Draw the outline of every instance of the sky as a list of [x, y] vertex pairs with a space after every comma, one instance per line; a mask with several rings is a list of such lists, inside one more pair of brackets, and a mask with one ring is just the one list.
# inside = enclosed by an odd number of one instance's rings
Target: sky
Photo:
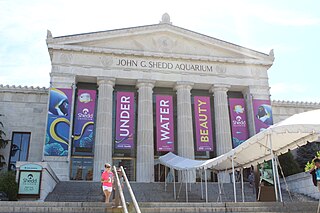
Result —
[[270, 50], [274, 48], [275, 60], [273, 65], [269, 70], [269, 83], [271, 87], [271, 100], [278, 100], [320, 102], [318, 91], [320, 76], [320, 1], [316, 0], [303, 1], [299, 0], [240, 0], [226, 0], [222, 1], [210, 0], [187, 1], [183, 0], [125, 0], [118, 0], [114, 1], [106, 0], [93, 0], [87, 1], [72, 0], [0, 0], [0, 84], [7, 85], [15, 85], [48, 87], [50, 79], [49, 75], [51, 68], [50, 60], [45, 40], [48, 28], [54, 36], [59, 36], [145, 25], [159, 23], [163, 13], [168, 12], [174, 25], [204, 34], [268, 54]]

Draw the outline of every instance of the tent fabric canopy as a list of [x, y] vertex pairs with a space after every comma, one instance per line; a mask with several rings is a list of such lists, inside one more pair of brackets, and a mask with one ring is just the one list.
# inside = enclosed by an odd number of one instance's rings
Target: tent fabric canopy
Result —
[[232, 157], [234, 160], [234, 168], [245, 168], [271, 159], [272, 157], [270, 149], [272, 144], [272, 149], [275, 155], [279, 155], [288, 152], [288, 150], [294, 149], [307, 143], [317, 140], [320, 134], [320, 110], [314, 110], [312, 111], [306, 112], [294, 115], [281, 122], [271, 126], [267, 129], [253, 136], [237, 147], [222, 155], [215, 158], [204, 161], [190, 159], [178, 156], [170, 152], [159, 158], [161, 164], [177, 170], [185, 170], [206, 169], [211, 168], [217, 171], [229, 170], [232, 169]]

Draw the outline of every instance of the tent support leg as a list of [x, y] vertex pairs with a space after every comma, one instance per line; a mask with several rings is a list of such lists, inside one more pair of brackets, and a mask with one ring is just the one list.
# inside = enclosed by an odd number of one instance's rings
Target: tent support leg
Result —
[[176, 196], [176, 186], [175, 175], [175, 171], [172, 167], [173, 177], [173, 182], [174, 196], [175, 201], [177, 199]]
[[275, 156], [275, 161], [276, 175], [278, 184], [278, 188], [280, 200], [280, 202], [283, 202], [283, 199], [282, 194], [280, 181], [278, 167], [278, 158], [279, 157]]
[[187, 173], [188, 175], [187, 171], [183, 172], [185, 173], [185, 178], [186, 192], [186, 202], [188, 202], [188, 183], [187, 179], [188, 181]]
[[164, 171], [165, 175], [164, 181], [165, 193], [167, 190], [167, 184], [166, 179], [167, 173], [166, 175], [167, 171], [167, 167], [165, 167], [165, 173]]
[[203, 173], [202, 168], [200, 171], [199, 169], [200, 177], [200, 182], [201, 186], [200, 184], [201, 190], [201, 199], [203, 200], [204, 199], [203, 194], [203, 190], [202, 179]]
[[242, 197], [242, 202], [245, 202], [244, 185], [243, 170], [243, 168], [241, 168], [241, 183]]
[[233, 184], [234, 198], [234, 202], [236, 203], [237, 202], [236, 191], [236, 183], [235, 176], [234, 161], [234, 156], [232, 156], [232, 174]]
[[271, 160], [272, 164], [273, 176], [274, 188], [276, 199], [276, 201], [279, 201], [278, 195], [277, 184], [276, 173], [275, 164], [275, 160], [274, 153], [272, 147], [272, 143], [271, 136], [269, 133], [267, 137], [268, 137], [268, 139], [270, 148]]
[[205, 168], [205, 191], [206, 199], [206, 203], [208, 203], [208, 192], [207, 179], [207, 171]]

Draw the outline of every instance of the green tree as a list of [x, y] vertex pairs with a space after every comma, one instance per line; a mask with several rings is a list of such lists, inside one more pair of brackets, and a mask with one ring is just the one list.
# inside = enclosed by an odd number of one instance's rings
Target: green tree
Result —
[[16, 177], [15, 172], [9, 171], [2, 171], [0, 174], [0, 191], [2, 191], [6, 193], [9, 199], [10, 200], [14, 201], [17, 200], [18, 186], [18, 185], [15, 179]]
[[294, 158], [294, 157], [290, 151], [286, 153], [279, 156], [278, 158], [282, 169], [285, 177], [288, 176], [298, 173], [303, 171], [297, 162]]
[[[0, 149], [4, 149], [9, 142], [10, 140], [5, 139], [6, 135], [3, 129], [4, 129], [4, 126], [2, 122], [0, 120]], [[0, 170], [6, 165], [4, 156], [2, 155], [0, 155]], [[0, 114], [0, 117], [5, 115]]]
[[311, 162], [315, 157], [316, 155], [317, 157], [317, 152], [320, 151], [320, 143], [318, 142], [311, 142], [313, 143], [308, 143], [305, 145], [298, 148], [297, 153], [297, 157], [296, 159], [300, 167], [301, 168], [303, 169], [307, 163], [307, 162]]

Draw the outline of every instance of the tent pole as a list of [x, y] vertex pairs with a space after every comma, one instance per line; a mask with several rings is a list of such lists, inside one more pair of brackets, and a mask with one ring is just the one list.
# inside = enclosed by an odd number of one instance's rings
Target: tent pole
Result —
[[221, 188], [219, 175], [217, 175], [218, 186], [219, 194], [217, 201], [221, 200], [219, 201], [222, 202], [222, 195], [221, 197], [222, 192]]
[[241, 170], [241, 183], [242, 197], [242, 202], [245, 202], [244, 185], [243, 170], [243, 168], [241, 168], [240, 172]]
[[167, 168], [165, 165], [165, 170], [164, 174], [165, 172], [165, 177], [164, 181], [165, 193], [167, 190], [167, 185], [166, 178], [167, 174], [166, 176]]
[[173, 182], [174, 194], [174, 198], [176, 201], [176, 188], [175, 175], [175, 171], [172, 167], [173, 177]]
[[200, 172], [200, 182], [201, 186], [200, 184], [201, 188], [201, 199], [203, 200], [204, 199], [203, 194], [203, 189], [202, 180], [203, 172], [201, 168], [199, 172]]
[[207, 188], [208, 190], [207, 181], [207, 171], [205, 168], [205, 187], [206, 199], [206, 203], [208, 203], [208, 191]]
[[158, 182], [162, 181], [161, 180], [161, 173], [160, 175], [161, 171], [160, 169], [161, 165], [159, 162], [158, 167]]
[[278, 188], [279, 192], [280, 202], [283, 202], [283, 199], [282, 194], [280, 181], [278, 167], [278, 157], [279, 156], [275, 155], [275, 161], [276, 175], [278, 184]]
[[188, 202], [188, 186], [187, 177], [188, 179], [187, 175], [187, 173], [188, 175], [187, 170], [183, 173], [185, 173], [185, 177], [186, 189], [186, 202]]
[[232, 172], [233, 184], [234, 198], [235, 204], [237, 202], [236, 193], [236, 189], [235, 176], [234, 161], [234, 154], [232, 157]]
[[276, 201], [279, 201], [278, 197], [277, 182], [276, 176], [275, 161], [274, 153], [272, 147], [272, 145], [271, 134], [268, 134], [268, 139], [270, 147], [271, 159], [272, 164], [273, 176], [274, 188], [276, 199]]

